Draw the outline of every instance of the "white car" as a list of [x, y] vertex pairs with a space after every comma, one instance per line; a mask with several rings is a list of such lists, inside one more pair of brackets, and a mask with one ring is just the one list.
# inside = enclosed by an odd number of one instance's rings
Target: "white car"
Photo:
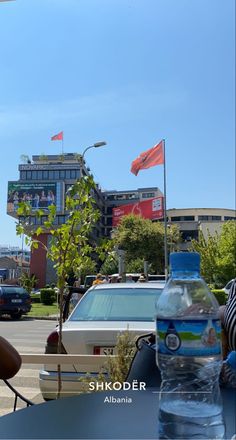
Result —
[[[155, 332], [155, 303], [164, 288], [165, 283], [123, 283], [99, 284], [90, 288], [79, 302], [63, 326], [62, 342], [63, 346], [63, 352], [69, 354], [83, 354], [94, 355], [99, 358], [99, 354], [113, 354], [117, 339], [119, 333], [128, 329], [131, 335], [135, 337], [146, 333]], [[87, 373], [96, 375], [99, 371], [99, 366], [95, 367], [91, 367], [90, 372], [87, 367], [75, 365], [61, 366], [62, 372], [62, 396], [65, 397], [81, 392], [83, 388], [83, 384], [80, 379], [86, 376]], [[58, 378], [57, 367], [53, 365], [45, 365], [43, 370], [41, 370], [39, 380], [41, 393], [44, 399], [47, 400], [56, 398], [57, 390], [57, 380]], [[57, 327], [49, 336], [47, 340], [46, 353], [57, 353], [58, 335]]]

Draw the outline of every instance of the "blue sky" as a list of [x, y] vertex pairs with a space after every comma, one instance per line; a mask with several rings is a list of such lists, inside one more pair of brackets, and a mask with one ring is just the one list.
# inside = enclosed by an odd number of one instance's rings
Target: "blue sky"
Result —
[[162, 138], [166, 139], [167, 197], [167, 208], [213, 207], [218, 208], [235, 208], [235, 97], [234, 83], [235, 79], [234, 0], [17, 0], [0, 4], [0, 138], [1, 156], [0, 227], [0, 244], [20, 245], [20, 239], [16, 237], [14, 220], [6, 214], [7, 180], [18, 180], [18, 166], [21, 154], [60, 154], [60, 142], [51, 142], [49, 137], [64, 130], [64, 152], [82, 152], [84, 148], [101, 139], [107, 142], [107, 147], [87, 152], [86, 159], [96, 179], [104, 189], [134, 189], [138, 187], [157, 186], [163, 191], [163, 165], [139, 172], [137, 177], [130, 173], [131, 162], [142, 152], [150, 148]]

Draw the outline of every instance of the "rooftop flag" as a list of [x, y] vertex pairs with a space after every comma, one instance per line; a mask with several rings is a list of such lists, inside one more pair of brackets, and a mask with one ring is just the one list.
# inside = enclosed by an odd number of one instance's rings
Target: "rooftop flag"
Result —
[[131, 172], [137, 176], [138, 172], [143, 169], [147, 169], [153, 166], [164, 164], [164, 154], [163, 141], [160, 141], [160, 142], [150, 149], [140, 154], [140, 156], [132, 162], [131, 168]]
[[61, 131], [61, 132], [51, 137], [51, 141], [58, 140], [64, 141], [63, 140], [63, 131]]

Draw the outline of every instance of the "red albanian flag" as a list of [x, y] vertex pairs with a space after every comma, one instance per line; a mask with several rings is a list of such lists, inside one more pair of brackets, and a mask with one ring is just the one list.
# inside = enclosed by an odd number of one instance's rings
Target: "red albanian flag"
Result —
[[132, 162], [131, 168], [131, 172], [136, 175], [137, 175], [139, 171], [143, 169], [147, 169], [154, 166], [164, 164], [164, 154], [163, 141], [161, 141], [152, 148], [140, 154], [140, 156]]
[[63, 140], [63, 131], [61, 131], [61, 132], [51, 137], [51, 141], [58, 140]]

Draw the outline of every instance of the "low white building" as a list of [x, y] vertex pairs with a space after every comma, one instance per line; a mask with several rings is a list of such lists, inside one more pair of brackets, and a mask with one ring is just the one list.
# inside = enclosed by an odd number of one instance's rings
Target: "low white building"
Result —
[[208, 232], [212, 235], [221, 232], [222, 225], [226, 222], [230, 220], [236, 220], [236, 215], [235, 210], [230, 209], [214, 208], [192, 208], [174, 209], [176, 208], [167, 210], [168, 224], [174, 224], [178, 225], [183, 238], [183, 242], [181, 246], [183, 250], [189, 246], [189, 242], [193, 239], [198, 239], [199, 231], [201, 230], [205, 238], [207, 238]]

